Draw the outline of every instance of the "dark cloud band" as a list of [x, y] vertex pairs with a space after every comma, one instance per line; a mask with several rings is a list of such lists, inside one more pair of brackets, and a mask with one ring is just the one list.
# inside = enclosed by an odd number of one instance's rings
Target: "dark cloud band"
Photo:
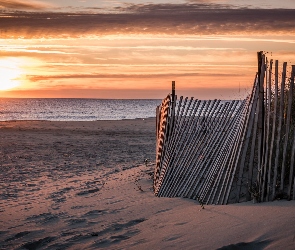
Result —
[[203, 35], [243, 34], [248, 33], [260, 34], [269, 33], [295, 34], [295, 10], [275, 9], [228, 9], [224, 8], [216, 9], [200, 8], [200, 6], [191, 4], [177, 5], [168, 4], [166, 5], [134, 5], [120, 10], [115, 14], [88, 14], [58, 13], [2, 13], [0, 16], [0, 36], [5, 38], [13, 36], [17, 37], [22, 36], [27, 38], [38, 37], [73, 37], [87, 35], [133, 34], [156, 34], [179, 35]]

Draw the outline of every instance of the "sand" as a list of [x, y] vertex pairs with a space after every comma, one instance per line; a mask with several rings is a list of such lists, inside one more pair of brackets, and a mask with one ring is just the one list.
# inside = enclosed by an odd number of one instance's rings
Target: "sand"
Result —
[[[155, 162], [155, 118], [117, 121], [70, 122], [20, 121], [0, 122], [0, 242], [0, 249], [174, 249], [295, 249], [295, 202], [282, 200], [266, 203], [255, 204], [251, 202], [222, 206], [207, 205], [203, 210], [197, 201], [180, 198], [159, 198], [154, 196], [151, 177]], [[144, 159], [148, 159], [147, 166]]]

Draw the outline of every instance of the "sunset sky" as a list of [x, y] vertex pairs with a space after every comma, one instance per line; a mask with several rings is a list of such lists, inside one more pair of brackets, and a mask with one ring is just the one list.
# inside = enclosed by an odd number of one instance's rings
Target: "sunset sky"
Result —
[[288, 62], [288, 65], [295, 64], [295, 0], [278, 1], [274, 0], [168, 0], [47, 0], [40, 1], [22, 0], [0, 0], [0, 97], [70, 97], [93, 98], [148, 98], [163, 99], [171, 90], [171, 81], [176, 80], [177, 94], [204, 99], [212, 98], [233, 99], [244, 97], [251, 87], [257, 70], [257, 51], [266, 51], [268, 57]]

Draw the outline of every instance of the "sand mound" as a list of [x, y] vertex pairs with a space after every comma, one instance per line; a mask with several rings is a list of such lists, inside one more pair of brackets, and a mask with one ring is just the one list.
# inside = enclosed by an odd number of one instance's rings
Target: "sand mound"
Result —
[[[158, 198], [153, 195], [151, 175], [154, 167], [155, 143], [155, 119], [138, 120], [83, 122], [62, 122], [30, 121], [0, 122], [0, 162], [1, 166], [0, 183], [0, 249], [185, 249], [295, 249], [295, 201], [276, 201], [268, 203], [254, 204], [250, 202], [224, 206], [205, 206], [204, 210], [196, 201], [178, 198]], [[143, 162], [149, 158], [147, 167]]]

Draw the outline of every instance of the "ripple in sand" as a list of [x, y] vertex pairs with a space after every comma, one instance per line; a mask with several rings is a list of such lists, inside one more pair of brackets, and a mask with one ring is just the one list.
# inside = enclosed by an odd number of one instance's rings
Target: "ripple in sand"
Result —
[[76, 193], [76, 195], [82, 196], [98, 192], [100, 189], [99, 188], [95, 188], [95, 189], [86, 190]]
[[22, 247], [29, 250], [38, 249], [40, 249], [44, 247], [57, 238], [55, 237], [44, 237], [46, 238], [38, 239], [40, 240], [30, 242], [23, 245]]
[[27, 221], [32, 221], [36, 223], [37, 224], [46, 224], [55, 222], [59, 221], [60, 216], [61, 214], [44, 213], [43, 214], [35, 215], [31, 216], [26, 218]]
[[32, 232], [28, 231], [24, 231], [19, 233], [18, 233], [13, 236], [6, 239], [5, 242], [13, 241], [14, 240], [24, 237], [24, 236], [29, 234], [30, 233]]
[[272, 242], [273, 241], [267, 240], [263, 240], [265, 241], [260, 241], [246, 242], [242, 242], [235, 244], [233, 244], [216, 249], [219, 250], [233, 250], [237, 249], [242, 250], [253, 250], [253, 249], [257, 250], [261, 250], [266, 249], [264, 248]]

